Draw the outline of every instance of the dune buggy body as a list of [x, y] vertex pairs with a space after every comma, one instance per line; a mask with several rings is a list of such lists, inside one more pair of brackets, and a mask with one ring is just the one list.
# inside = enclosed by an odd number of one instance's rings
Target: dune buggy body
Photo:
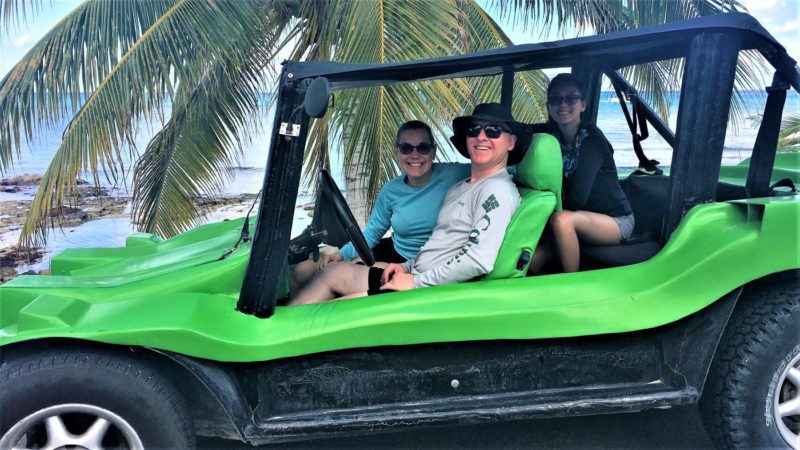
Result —
[[[705, 422], [718, 444], [798, 446], [800, 359], [800, 195], [772, 184], [784, 179], [800, 183], [797, 154], [775, 154], [786, 90], [800, 90], [800, 71], [785, 51], [751, 16], [735, 13], [604, 35], [512, 47], [439, 59], [376, 65], [286, 62], [281, 76], [269, 158], [253, 241], [240, 241], [244, 219], [208, 224], [166, 240], [145, 233], [130, 236], [124, 248], [70, 249], [52, 259], [51, 276], [20, 276], [0, 287], [0, 444], [16, 443], [49, 417], [67, 418], [76, 413], [111, 421], [118, 439], [131, 445], [191, 445], [193, 433], [239, 439], [255, 444], [334, 434], [353, 434], [409, 426], [630, 411], [702, 402]], [[637, 92], [617, 71], [622, 67], [682, 57], [685, 63], [677, 123], [674, 132], [638, 97], [638, 112], [674, 149], [668, 174], [635, 174], [621, 181], [637, 216], [637, 243], [585, 250], [586, 269], [576, 273], [486, 280], [299, 307], [276, 307], [276, 300], [286, 294], [286, 261], [310, 115], [305, 106], [338, 90], [439, 78], [503, 76], [502, 103], [510, 105], [514, 72], [557, 67], [569, 68], [587, 82], [587, 120], [596, 120], [603, 74], [629, 97]], [[737, 167], [720, 168], [737, 59], [744, 50], [757, 50], [775, 71], [752, 157]], [[129, 399], [160, 410], [159, 414], [143, 414]]]

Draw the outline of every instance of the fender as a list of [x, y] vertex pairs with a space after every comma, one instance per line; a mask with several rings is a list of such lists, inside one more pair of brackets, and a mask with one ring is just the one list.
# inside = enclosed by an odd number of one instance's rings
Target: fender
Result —
[[252, 422], [249, 416], [249, 408], [243, 391], [237, 379], [218, 363], [211, 361], [198, 359], [177, 353], [151, 348], [147, 349], [153, 352], [159, 354], [173, 361], [182, 367], [198, 381], [206, 390], [215, 403], [225, 415], [231, 430], [235, 431], [235, 435], [229, 437], [245, 441], [246, 431]]

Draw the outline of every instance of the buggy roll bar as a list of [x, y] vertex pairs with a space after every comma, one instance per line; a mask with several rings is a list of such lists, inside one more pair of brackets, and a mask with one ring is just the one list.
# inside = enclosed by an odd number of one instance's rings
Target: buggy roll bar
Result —
[[[661, 240], [666, 242], [685, 214], [695, 205], [713, 200], [722, 152], [736, 61], [740, 50], [756, 49], [769, 61], [783, 80], [800, 93], [800, 69], [782, 46], [753, 17], [743, 13], [728, 13], [651, 27], [545, 43], [522, 45], [442, 58], [382, 64], [345, 64], [329, 62], [286, 62], [279, 81], [278, 96], [268, 162], [250, 258], [237, 305], [239, 312], [268, 318], [274, 313], [277, 291], [285, 272], [285, 262], [294, 207], [298, 190], [309, 117], [303, 106], [303, 98], [309, 83], [319, 77], [325, 77], [333, 90], [445, 78], [502, 75], [509, 81], [514, 72], [559, 67], [606, 67], [613, 69], [659, 60], [686, 57], [681, 104], [692, 107], [680, 108], [674, 137], [653, 112], [645, 108], [644, 113], [654, 127], [674, 148], [667, 206]], [[503, 83], [501, 102], [511, 105], [511, 81]], [[599, 85], [597, 76], [591, 78], [595, 95]], [[771, 138], [772, 128], [764, 131], [771, 135], [759, 141], [767, 145]], [[702, 84], [709, 89], [685, 89]], [[764, 175], [754, 174], [754, 178], [762, 180]], [[761, 185], [762, 181], [753, 181], [752, 186]]]

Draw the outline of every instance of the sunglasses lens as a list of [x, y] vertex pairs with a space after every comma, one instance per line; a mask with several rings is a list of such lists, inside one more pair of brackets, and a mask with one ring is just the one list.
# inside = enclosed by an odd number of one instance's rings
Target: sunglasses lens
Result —
[[405, 143], [398, 145], [398, 149], [401, 154], [408, 155], [412, 153], [416, 149], [420, 155], [427, 155], [433, 150], [434, 146], [431, 144], [425, 143], [421, 143], [415, 146]]
[[491, 139], [495, 139], [499, 138], [504, 131], [510, 133], [510, 131], [503, 127], [498, 125], [488, 125], [474, 124], [469, 126], [466, 130], [466, 135], [469, 137], [478, 137], [482, 129], [486, 136]]
[[415, 147], [409, 144], [401, 144], [398, 148], [401, 154], [407, 155], [412, 153]]
[[469, 137], [477, 137], [482, 129], [482, 127], [483, 126], [474, 124], [469, 126], [466, 130], [466, 135]]
[[548, 105], [552, 107], [560, 106], [563, 101], [569, 106], [573, 106], [577, 104], [583, 98], [578, 95], [570, 95], [565, 97], [558, 96], [554, 96], [548, 97]]
[[426, 155], [430, 153], [432, 149], [431, 145], [426, 143], [422, 143], [416, 146], [417, 152], [421, 155]]
[[488, 125], [484, 127], [484, 131], [487, 137], [493, 139], [499, 138], [503, 131], [501, 127], [493, 125]]

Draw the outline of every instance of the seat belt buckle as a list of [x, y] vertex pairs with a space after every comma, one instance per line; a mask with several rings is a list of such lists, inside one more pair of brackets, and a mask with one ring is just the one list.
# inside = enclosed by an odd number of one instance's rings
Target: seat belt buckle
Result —
[[516, 265], [516, 270], [519, 271], [526, 269], [531, 260], [531, 255], [530, 251], [526, 249], [522, 251], [522, 253], [519, 258]]

